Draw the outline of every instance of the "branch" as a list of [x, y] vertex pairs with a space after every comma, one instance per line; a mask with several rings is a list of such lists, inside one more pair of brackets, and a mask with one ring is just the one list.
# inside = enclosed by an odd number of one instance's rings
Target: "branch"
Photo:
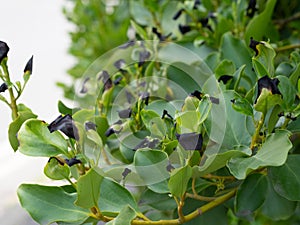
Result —
[[293, 44], [291, 45], [283, 46], [275, 49], [276, 52], [278, 52], [290, 50], [297, 48], [300, 48], [300, 44]]

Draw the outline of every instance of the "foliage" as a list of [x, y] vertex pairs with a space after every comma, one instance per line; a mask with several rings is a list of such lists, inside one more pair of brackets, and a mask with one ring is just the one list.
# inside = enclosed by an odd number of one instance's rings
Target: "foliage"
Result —
[[[58, 104], [59, 117], [52, 122], [46, 122], [39, 118], [26, 106], [17, 102], [31, 76], [32, 58], [28, 61], [24, 71], [23, 82], [12, 82], [7, 67], [7, 55], [9, 48], [4, 42], [0, 42], [1, 78], [4, 82], [0, 88], [0, 92], [9, 91], [9, 96], [1, 93], [0, 99], [11, 108], [13, 120], [9, 128], [9, 139], [13, 149], [27, 155], [50, 158], [44, 169], [45, 175], [54, 180], [66, 180], [65, 186], [43, 186], [36, 184], [22, 184], [18, 190], [19, 202], [39, 224], [96, 224], [100, 220], [112, 224], [292, 224], [299, 223], [300, 179], [299, 134], [300, 62], [298, 22], [300, 5], [297, 1], [288, 1], [295, 7], [287, 7], [285, 2], [273, 0], [263, 1], [168, 1], [120, 1], [111, 14], [106, 13], [104, 3], [95, 0], [85, 1], [76, 0], [73, 9], [65, 12], [69, 19], [77, 25], [78, 30], [71, 34], [73, 42], [70, 52], [78, 58], [78, 64], [69, 71], [75, 82], [71, 86], [60, 84], [64, 89], [66, 97], [71, 98], [77, 103], [76, 108], [69, 108], [60, 100]], [[125, 42], [127, 29], [135, 31], [135, 36]], [[118, 48], [111, 49], [122, 42]], [[286, 16], [278, 19], [278, 15]]]

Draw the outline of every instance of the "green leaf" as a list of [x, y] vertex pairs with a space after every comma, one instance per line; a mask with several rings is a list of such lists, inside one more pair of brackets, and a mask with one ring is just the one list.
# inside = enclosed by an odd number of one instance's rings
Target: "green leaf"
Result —
[[8, 131], [9, 143], [10, 141], [11, 146], [15, 151], [17, 150], [19, 146], [19, 142], [17, 138], [18, 133], [23, 123], [27, 120], [33, 118], [37, 118], [37, 116], [30, 111], [32, 110], [27, 110], [25, 111], [19, 111], [18, 113], [18, 117], [11, 123], [10, 123]]
[[287, 110], [291, 109], [296, 97], [297, 91], [295, 87], [295, 84], [291, 83], [290, 79], [284, 76], [278, 76], [275, 78], [278, 78], [280, 82], [279, 81], [278, 87], [280, 92], [283, 96], [283, 100], [282, 105], [285, 110]]
[[98, 200], [98, 205], [102, 213], [109, 216], [115, 215], [119, 213], [124, 207], [128, 205], [137, 212], [139, 212], [139, 210], [136, 201], [128, 190], [119, 184], [112, 180], [105, 177], [102, 181], [100, 188], [100, 197]]
[[173, 196], [180, 197], [182, 197], [184, 194], [186, 192], [188, 183], [192, 175], [192, 170], [191, 166], [187, 165], [186, 166], [179, 168], [174, 169], [171, 173], [171, 175], [168, 185], [170, 192]]
[[250, 80], [252, 85], [248, 87], [251, 88], [253, 83], [254, 84], [256, 80], [256, 76], [254, 72], [250, 69], [252, 68], [251, 55], [248, 48], [245, 43], [245, 42], [238, 38], [234, 37], [230, 32], [223, 34], [221, 41], [221, 55], [222, 59], [232, 60], [231, 61], [235, 63], [235, 68], [239, 68], [244, 65], [246, 65], [245, 70], [246, 75]]
[[225, 59], [221, 61], [215, 70], [215, 74], [217, 79], [224, 75], [233, 75], [236, 69], [235, 70], [235, 66], [233, 62], [227, 59]]
[[149, 39], [148, 38], [148, 36], [145, 30], [140, 26], [132, 20], [130, 21], [131, 25], [139, 36], [145, 40]]
[[78, 195], [75, 204], [81, 207], [86, 208], [88, 209], [98, 205], [98, 201], [100, 196], [100, 186], [102, 182], [103, 178], [103, 174], [101, 170], [96, 168], [92, 168], [84, 175], [80, 176], [77, 183], [77, 191]]
[[253, 108], [252, 106], [247, 99], [242, 97], [237, 94], [233, 100], [233, 104], [232, 105], [233, 109], [239, 112], [249, 116], [253, 116]]
[[267, 136], [266, 141], [262, 145], [262, 146], [258, 151], [256, 155], [250, 157], [242, 158], [240, 157], [231, 159], [227, 165], [232, 175], [239, 179], [244, 179], [251, 171], [267, 166], [280, 166], [284, 164], [287, 158], [287, 154], [292, 147], [292, 144], [289, 139], [290, 133], [285, 130], [280, 130], [275, 133], [270, 134], [272, 135]]
[[250, 38], [251, 37], [252, 37], [256, 40], [262, 40], [262, 39], [264, 35], [268, 36], [266, 34], [268, 26], [270, 26], [270, 23], [273, 12], [276, 2], [276, 0], [269, 0], [266, 5], [264, 11], [257, 16], [252, 19], [248, 24], [246, 28], [245, 37], [247, 44], [249, 44]]
[[214, 172], [221, 168], [226, 166], [227, 162], [231, 159], [238, 157], [249, 155], [250, 155], [249, 152], [245, 152], [238, 150], [232, 150], [221, 153], [219, 153], [210, 155], [206, 155], [202, 156], [202, 160], [200, 164], [200, 166], [194, 166], [193, 169], [193, 177], [200, 177], [207, 174]]
[[133, 165], [134, 164], [136, 172], [138, 173], [140, 177], [148, 187], [155, 192], [164, 193], [168, 192], [167, 183], [167, 179], [169, 178], [169, 174], [167, 170], [167, 166], [169, 165], [168, 156], [166, 153], [158, 150], [146, 149], [141, 149], [135, 152]]
[[[129, 4], [130, 9], [130, 13], [134, 20], [141, 25], [146, 26], [150, 26], [150, 27], [154, 25], [153, 23], [153, 19], [151, 13], [145, 6], [142, 1], [130, 1], [130, 6]], [[145, 39], [143, 40], [148, 40], [148, 39], [143, 37]]]
[[238, 216], [245, 217], [250, 217], [256, 209], [258, 209], [264, 202], [265, 201], [268, 184], [267, 180], [265, 176], [260, 174], [253, 174], [248, 176], [240, 186], [237, 192], [235, 199], [235, 211]]
[[143, 207], [148, 205], [155, 209], [163, 211], [169, 210], [173, 210], [177, 208], [177, 205], [173, 197], [168, 194], [169, 193], [162, 194], [154, 192], [149, 189], [147, 189], [142, 195], [140, 201], [141, 203], [139, 204]]
[[260, 94], [254, 107], [255, 110], [261, 112], [262, 112], [265, 116], [268, 110], [276, 105], [281, 103], [282, 101], [281, 95], [277, 94], [272, 94], [272, 92], [266, 88], [263, 88]]
[[200, 102], [198, 106], [197, 111], [200, 113], [199, 124], [202, 124], [208, 117], [212, 107], [212, 102], [207, 98], [203, 98]]
[[33, 219], [40, 224], [51, 224], [57, 222], [64, 222], [71, 223], [75, 225], [84, 223], [85, 220], [88, 219], [90, 214], [89, 210], [77, 206], [73, 203], [76, 199], [76, 193], [69, 193], [65, 192], [63, 188], [57, 187], [44, 186], [33, 184], [22, 184], [18, 189], [17, 193], [22, 207], [26, 209]]
[[51, 179], [56, 180], [60, 180], [64, 179], [69, 178], [70, 170], [67, 164], [65, 164], [61, 165], [55, 158], [51, 158], [48, 162], [44, 168], [44, 174]]
[[272, 133], [272, 132], [276, 125], [279, 119], [279, 116], [278, 116], [281, 111], [282, 113], [282, 109], [281, 106], [277, 105], [275, 106], [273, 107], [275, 108], [273, 108], [268, 121], [268, 132], [271, 133]]
[[19, 132], [18, 138], [20, 145], [19, 149], [22, 154], [33, 156], [41, 156], [48, 157], [55, 156], [61, 154], [68, 156], [68, 146], [67, 142], [61, 134], [57, 131], [50, 133], [45, 122], [35, 119], [29, 119], [24, 123]]
[[289, 155], [287, 160], [285, 164], [279, 167], [274, 167], [270, 168], [269, 173], [272, 182], [275, 190], [278, 194], [289, 200], [294, 201], [300, 201], [300, 155]]
[[267, 42], [261, 42], [261, 43], [256, 46], [256, 47], [258, 51], [258, 55], [252, 58], [253, 66], [255, 71], [258, 76], [258, 78], [264, 77], [266, 75], [270, 76], [268, 77], [273, 77], [274, 75], [274, 59], [276, 55], [275, 51], [271, 45]]
[[128, 205], [126, 205], [120, 212], [117, 217], [113, 220], [105, 224], [108, 225], [131, 225], [131, 221], [136, 217], [136, 212]]
[[[177, 123], [180, 130], [179, 132], [182, 133], [188, 133], [195, 132], [199, 132], [199, 128], [200, 122], [199, 124], [200, 113], [197, 111], [195, 111], [196, 108], [194, 110], [194, 111], [189, 111], [178, 113], [179, 114], [175, 116], [176, 122]], [[191, 122], [192, 121], [194, 122]]]
[[62, 114], [67, 114], [72, 115], [81, 109], [77, 108], [70, 108], [65, 105], [60, 99], [58, 102], [58, 111]]
[[292, 216], [294, 213], [296, 209], [297, 203], [296, 201], [290, 201], [280, 195], [275, 191], [272, 183], [269, 177], [268, 182], [268, 190], [266, 194], [266, 198], [264, 203], [261, 208], [262, 214], [273, 220], [277, 221], [280, 220], [285, 220]]

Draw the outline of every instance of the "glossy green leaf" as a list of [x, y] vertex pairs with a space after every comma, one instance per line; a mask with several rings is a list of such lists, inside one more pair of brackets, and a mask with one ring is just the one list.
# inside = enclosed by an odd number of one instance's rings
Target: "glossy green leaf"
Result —
[[197, 111], [200, 113], [199, 124], [202, 124], [208, 117], [210, 113], [212, 105], [212, 102], [207, 98], [203, 98], [200, 102], [198, 106]]
[[282, 110], [281, 106], [277, 105], [275, 106], [273, 107], [275, 108], [273, 108], [268, 121], [268, 132], [271, 133], [272, 133], [272, 132], [276, 125], [279, 119], [279, 114]]
[[131, 225], [131, 221], [136, 217], [136, 212], [128, 205], [126, 205], [120, 212], [117, 217], [113, 220], [105, 224], [108, 225]]
[[27, 110], [23, 111], [19, 111], [18, 113], [18, 117], [11, 123], [10, 124], [8, 130], [8, 135], [10, 144], [15, 151], [17, 150], [19, 146], [19, 142], [17, 138], [18, 132], [25, 121], [32, 118], [36, 118], [38, 117], [34, 114], [33, 114], [31, 110]]
[[241, 157], [231, 159], [227, 165], [232, 175], [239, 179], [244, 179], [251, 171], [267, 166], [280, 166], [284, 164], [287, 158], [288, 152], [292, 148], [292, 144], [289, 139], [290, 133], [285, 130], [280, 130], [268, 136], [262, 146], [254, 156], [248, 157], [241, 158]]
[[253, 116], [253, 108], [252, 106], [246, 98], [242, 98], [242, 97], [238, 95], [237, 94], [233, 100], [232, 105], [233, 109], [239, 112], [249, 116]]
[[171, 176], [168, 183], [168, 186], [171, 194], [177, 197], [182, 197], [184, 194], [186, 192], [188, 183], [192, 175], [192, 170], [191, 166], [187, 165], [186, 166], [176, 169], [175, 169], [171, 172]]
[[268, 110], [276, 105], [281, 103], [282, 101], [281, 95], [277, 94], [272, 94], [272, 92], [265, 88], [263, 88], [260, 94], [254, 107], [255, 110], [264, 113], [262, 114], [266, 114]]
[[[169, 165], [168, 156], [166, 153], [158, 150], [146, 149], [141, 149], [135, 152], [133, 165], [134, 164], [136, 172], [137, 172], [144, 183], [146, 185], [152, 190], [157, 192], [164, 193], [168, 192], [167, 186], [165, 186], [168, 178], [169, 178], [169, 174], [167, 170], [167, 166]], [[153, 186], [157, 184], [157, 187]]]
[[98, 200], [98, 205], [102, 213], [106, 215], [115, 215], [119, 213], [124, 207], [128, 205], [137, 212], [139, 212], [139, 210], [137, 204], [135, 200], [129, 191], [124, 187], [112, 180], [107, 178], [104, 178], [101, 183], [100, 190], [100, 197]]
[[235, 68], [240, 68], [241, 66], [246, 65], [245, 69], [245, 73], [248, 79], [254, 84], [256, 77], [255, 73], [250, 69], [252, 68], [251, 55], [249, 49], [245, 42], [240, 39], [235, 37], [229, 32], [223, 35], [221, 41], [221, 55], [222, 59], [232, 60], [231, 61], [235, 63]]
[[67, 142], [61, 134], [57, 131], [50, 133], [45, 122], [35, 119], [29, 119], [24, 123], [19, 132], [18, 138], [20, 145], [19, 149], [22, 154], [33, 156], [43, 156], [48, 157], [55, 156], [61, 154], [68, 155], [68, 147]]
[[273, 220], [277, 221], [278, 220], [285, 220], [292, 216], [295, 212], [296, 207], [298, 202], [294, 201], [290, 201], [287, 199], [278, 194], [274, 189], [273, 185], [270, 179], [268, 179], [268, 188], [265, 201], [261, 208], [262, 214]]
[[154, 192], [149, 189], [148, 189], [142, 194], [140, 202], [141, 206], [146, 206], [148, 205], [155, 209], [160, 210], [166, 211], [167, 210], [173, 210], [177, 208], [177, 205], [173, 197], [171, 196], [167, 193], [162, 194]]
[[270, 168], [269, 173], [271, 179], [275, 190], [278, 194], [287, 199], [293, 201], [299, 201], [300, 199], [300, 156], [298, 155], [289, 155], [287, 160], [285, 164], [279, 167], [274, 167]]
[[70, 170], [67, 164], [65, 164], [61, 165], [55, 158], [51, 158], [53, 159], [50, 159], [44, 168], [44, 174], [51, 179], [56, 180], [60, 180], [64, 179], [69, 178]]
[[199, 124], [200, 112], [193, 110], [195, 111], [185, 111], [187, 112], [178, 113], [175, 118], [178, 125], [179, 131], [180, 133], [184, 133], [199, 132], [199, 128], [200, 122]]
[[66, 106], [63, 102], [59, 100], [58, 103], [58, 109], [60, 113], [65, 115], [66, 114], [72, 115], [76, 112], [80, 110], [79, 108], [70, 108]]
[[91, 168], [85, 175], [80, 176], [77, 183], [77, 190], [78, 196], [76, 201], [75, 204], [81, 207], [86, 208], [88, 209], [98, 205], [98, 201], [100, 196], [100, 186], [102, 182], [103, 178], [103, 172], [99, 169], [95, 168]]
[[247, 177], [240, 186], [237, 192], [235, 199], [235, 211], [238, 216], [245, 217], [250, 217], [254, 212], [256, 210], [264, 203], [266, 197], [266, 193], [268, 188], [268, 184], [267, 180], [265, 176], [260, 174], [252, 174]]
[[200, 166], [194, 166], [193, 169], [193, 177], [200, 177], [207, 174], [214, 172], [221, 168], [226, 166], [227, 162], [231, 159], [238, 157], [250, 155], [251, 153], [238, 150], [231, 150], [221, 153], [220, 153], [209, 155], [205, 155], [203, 156], [201, 161]]
[[257, 16], [252, 19], [248, 24], [246, 28], [245, 37], [246, 42], [249, 43], [250, 39], [250, 37], [252, 37], [256, 40], [262, 40], [263, 37], [266, 33], [268, 26], [270, 26], [270, 22], [273, 12], [275, 5], [277, 1], [275, 0], [269, 0], [266, 5], [264, 11]]
[[283, 108], [287, 110], [291, 109], [292, 105], [294, 104], [297, 92], [296, 87], [295, 89], [295, 84], [291, 83], [290, 79], [288, 77], [282, 76], [278, 76], [275, 78], [278, 78], [280, 82], [279, 81], [278, 87], [280, 92], [283, 96], [283, 100], [282, 104]]
[[33, 219], [40, 224], [51, 224], [57, 222], [66, 222], [71, 223], [75, 225], [84, 223], [84, 221], [88, 219], [90, 214], [90, 211], [77, 206], [73, 203], [76, 199], [76, 193], [69, 193], [65, 192], [63, 188], [57, 187], [44, 186], [33, 184], [22, 184], [18, 189], [18, 196], [22, 207], [26, 209]]

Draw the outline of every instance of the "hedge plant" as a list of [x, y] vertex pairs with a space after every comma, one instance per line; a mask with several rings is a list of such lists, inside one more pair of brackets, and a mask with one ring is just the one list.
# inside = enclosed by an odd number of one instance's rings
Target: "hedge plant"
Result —
[[242, 1], [148, 1], [144, 0], [121, 1], [116, 5], [110, 6], [101, 1], [91, 0], [85, 1], [75, 0], [73, 8], [65, 10], [65, 14], [78, 27], [71, 35], [73, 42], [70, 51], [79, 61], [69, 72], [73, 79], [71, 84], [58, 84], [64, 89], [66, 97], [75, 101], [73, 107], [58, 100], [57, 118], [53, 121], [45, 121], [18, 100], [32, 75], [33, 57], [26, 63], [22, 81], [12, 81], [7, 64], [9, 48], [5, 42], [0, 42], [1, 79], [0, 100], [10, 107], [12, 114], [12, 121], [8, 129], [10, 143], [13, 150], [33, 157], [45, 157], [49, 159], [44, 168], [44, 174], [51, 179], [64, 181], [61, 186], [48, 186], [37, 184], [21, 184], [17, 193], [22, 206], [38, 224], [96, 224], [100, 221], [110, 224], [281, 224], [298, 224], [300, 220], [299, 213], [300, 190], [299, 115], [300, 84], [299, 15], [300, 4], [296, 1]]

